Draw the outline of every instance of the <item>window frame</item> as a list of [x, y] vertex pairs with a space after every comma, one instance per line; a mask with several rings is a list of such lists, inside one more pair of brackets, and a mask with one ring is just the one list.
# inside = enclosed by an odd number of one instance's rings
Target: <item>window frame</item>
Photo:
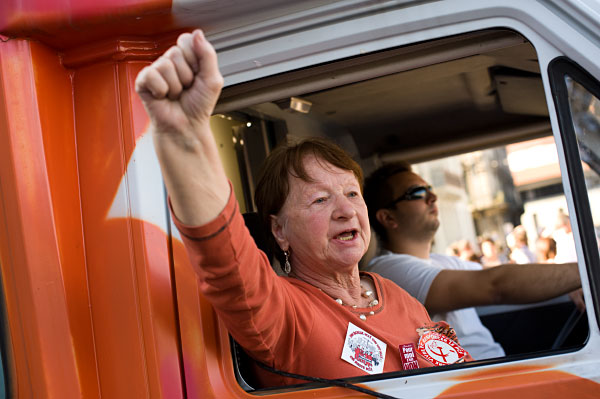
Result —
[[[566, 168], [570, 184], [578, 230], [581, 241], [583, 253], [595, 314], [599, 315], [600, 305], [599, 291], [600, 287], [600, 257], [598, 244], [595, 236], [592, 216], [582, 164], [579, 153], [569, 101], [569, 96], [565, 80], [567, 75], [580, 84], [593, 95], [600, 99], [600, 83], [580, 66], [570, 59], [564, 56], [554, 58], [548, 64], [548, 76], [559, 127], [560, 139], [563, 146], [566, 163]], [[600, 319], [596, 316], [597, 326], [600, 327]]]

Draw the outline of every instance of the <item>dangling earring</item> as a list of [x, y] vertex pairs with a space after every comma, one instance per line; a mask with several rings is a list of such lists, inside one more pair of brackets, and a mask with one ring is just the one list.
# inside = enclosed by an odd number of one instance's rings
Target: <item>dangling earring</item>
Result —
[[287, 275], [288, 274], [291, 272], [291, 266], [289, 260], [289, 253], [288, 251], [284, 251], [285, 258], [284, 271]]

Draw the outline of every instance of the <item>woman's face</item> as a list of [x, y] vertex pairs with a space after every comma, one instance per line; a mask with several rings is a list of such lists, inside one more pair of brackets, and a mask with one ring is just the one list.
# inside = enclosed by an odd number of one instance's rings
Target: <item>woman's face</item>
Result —
[[290, 175], [290, 192], [281, 210], [277, 216], [272, 217], [272, 231], [282, 250], [290, 250], [292, 269], [307, 268], [317, 273], [327, 273], [346, 272], [356, 266], [368, 248], [370, 237], [370, 229], [366, 205], [363, 199], [358, 181], [352, 172], [338, 168], [322, 160], [318, 160], [313, 156], [307, 156], [304, 160], [304, 167], [314, 182], [306, 182]]

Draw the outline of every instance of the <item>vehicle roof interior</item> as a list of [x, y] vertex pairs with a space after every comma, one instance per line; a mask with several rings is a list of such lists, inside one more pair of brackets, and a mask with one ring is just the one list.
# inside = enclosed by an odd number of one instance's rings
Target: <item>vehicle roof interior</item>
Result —
[[[375, 155], [384, 160], [398, 158], [414, 162], [549, 134], [548, 112], [536, 52], [532, 45], [520, 35], [508, 30], [491, 30], [462, 35], [398, 48], [292, 72], [225, 89], [216, 112], [220, 112], [247, 107], [245, 111], [258, 113], [263, 116], [277, 118], [280, 108], [271, 106], [287, 96], [297, 96], [312, 103], [310, 113], [302, 115], [326, 127], [333, 137], [339, 132], [349, 133], [355, 141], [360, 157], [364, 159]], [[294, 126], [287, 126], [292, 134]]]

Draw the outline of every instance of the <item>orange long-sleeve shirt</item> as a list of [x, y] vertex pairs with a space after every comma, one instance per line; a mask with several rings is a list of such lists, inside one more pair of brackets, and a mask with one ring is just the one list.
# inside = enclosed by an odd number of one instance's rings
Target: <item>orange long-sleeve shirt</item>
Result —
[[[394, 283], [375, 274], [367, 273], [375, 283], [379, 304], [371, 308], [357, 309], [340, 305], [332, 298], [317, 288], [298, 279], [277, 276], [264, 253], [257, 248], [245, 225], [232, 192], [225, 208], [214, 221], [202, 226], [187, 226], [175, 220], [175, 224], [181, 233], [192, 264], [201, 279], [200, 288], [205, 297], [210, 301], [236, 341], [254, 358], [274, 368], [293, 373], [324, 378], [339, 378], [364, 375], [368, 373], [341, 358], [349, 322], [382, 341], [388, 346], [384, 361], [384, 373], [403, 369], [398, 345], [413, 343], [416, 347], [419, 337], [415, 329], [430, 322], [429, 315], [421, 304]], [[258, 377], [266, 387], [293, 384], [300, 382], [258, 369]], [[418, 354], [419, 367], [431, 367], [431, 363]], [[368, 315], [365, 321], [359, 318], [360, 313]]]

